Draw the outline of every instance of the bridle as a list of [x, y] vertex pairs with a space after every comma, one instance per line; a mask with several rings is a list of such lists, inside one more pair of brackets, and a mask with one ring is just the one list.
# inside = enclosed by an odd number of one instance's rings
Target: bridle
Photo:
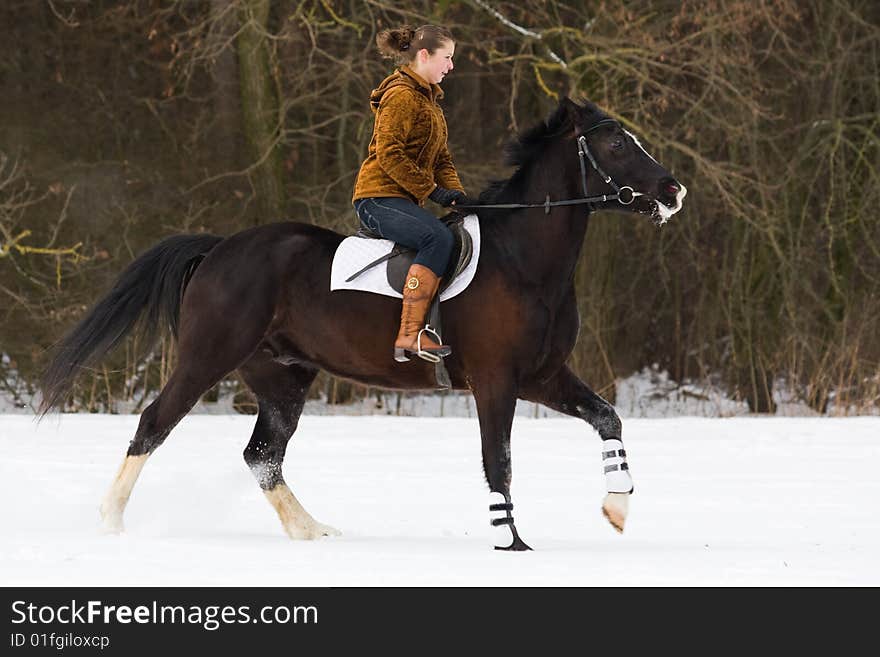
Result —
[[[581, 133], [577, 138], [582, 187], [584, 198], [552, 201], [548, 192], [544, 203], [534, 204], [521, 204], [517, 203], [499, 204], [452, 205], [453, 209], [518, 209], [543, 207], [548, 215], [552, 207], [591, 204], [600, 202], [615, 201], [625, 206], [633, 203], [636, 197], [646, 195], [636, 191], [629, 185], [619, 186], [598, 164], [588, 146], [586, 136], [601, 127], [608, 125], [620, 126], [619, 122], [614, 119], [609, 118], [601, 120]], [[606, 183], [612, 186], [614, 193], [594, 196], [588, 196], [585, 158], [589, 159], [590, 164]]]

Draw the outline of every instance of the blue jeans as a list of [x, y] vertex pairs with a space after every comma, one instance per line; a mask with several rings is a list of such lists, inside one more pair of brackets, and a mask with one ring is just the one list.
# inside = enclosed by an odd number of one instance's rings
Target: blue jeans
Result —
[[417, 250], [414, 263], [430, 268], [438, 277], [442, 277], [447, 267], [454, 244], [454, 237], [448, 227], [436, 216], [407, 199], [394, 197], [375, 197], [355, 200], [354, 206], [360, 220], [364, 226], [385, 238]]

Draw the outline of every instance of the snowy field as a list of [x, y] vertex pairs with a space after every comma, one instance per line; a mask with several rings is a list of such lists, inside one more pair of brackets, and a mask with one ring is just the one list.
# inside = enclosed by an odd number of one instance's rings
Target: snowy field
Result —
[[619, 536], [600, 515], [604, 489], [598, 435], [577, 419], [516, 417], [513, 435], [513, 497], [518, 530], [535, 552], [514, 554], [492, 551], [476, 418], [443, 418], [304, 416], [288, 451], [284, 476], [301, 502], [319, 521], [338, 527], [344, 535], [312, 542], [290, 542], [241, 458], [255, 418], [246, 416], [191, 415], [184, 420], [147, 464], [130, 500], [123, 535], [102, 535], [96, 509], [120, 463], [139, 418], [133, 415], [53, 415], [38, 424], [30, 416], [0, 414], [0, 583], [4, 586], [192, 586], [196, 585], [311, 586], [537, 586], [725, 586], [880, 585], [880, 417], [838, 419], [777, 417], [625, 419], [624, 440], [636, 488], [625, 533]]

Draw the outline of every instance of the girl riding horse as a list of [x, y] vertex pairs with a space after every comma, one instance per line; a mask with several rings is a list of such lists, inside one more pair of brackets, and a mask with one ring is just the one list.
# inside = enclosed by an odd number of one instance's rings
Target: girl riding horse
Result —
[[382, 237], [415, 249], [417, 253], [406, 277], [400, 326], [394, 347], [395, 360], [405, 362], [412, 353], [432, 362], [451, 353], [449, 346], [439, 344], [424, 327], [426, 314], [448, 263], [454, 243], [453, 235], [444, 223], [423, 207], [427, 198], [445, 207], [467, 199], [447, 147], [447, 126], [438, 101], [444, 96], [439, 84], [452, 69], [455, 43], [448, 29], [427, 24], [417, 29], [406, 27], [380, 32], [377, 37], [378, 49], [383, 56], [396, 59], [400, 66], [371, 93], [370, 106], [376, 117], [367, 157], [361, 165], [352, 199], [361, 224]]

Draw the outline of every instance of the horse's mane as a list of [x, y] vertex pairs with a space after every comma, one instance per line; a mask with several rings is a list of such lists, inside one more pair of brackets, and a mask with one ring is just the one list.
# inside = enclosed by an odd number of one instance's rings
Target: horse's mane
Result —
[[[545, 119], [507, 142], [503, 150], [503, 161], [505, 165], [518, 167], [509, 179], [491, 180], [486, 189], [479, 194], [479, 203], [494, 203], [513, 200], [511, 192], [520, 187], [523, 178], [531, 163], [538, 159], [552, 139], [558, 136], [571, 126], [571, 120], [565, 106], [561, 103]], [[577, 103], [589, 113], [599, 113], [598, 107], [589, 102]]]

